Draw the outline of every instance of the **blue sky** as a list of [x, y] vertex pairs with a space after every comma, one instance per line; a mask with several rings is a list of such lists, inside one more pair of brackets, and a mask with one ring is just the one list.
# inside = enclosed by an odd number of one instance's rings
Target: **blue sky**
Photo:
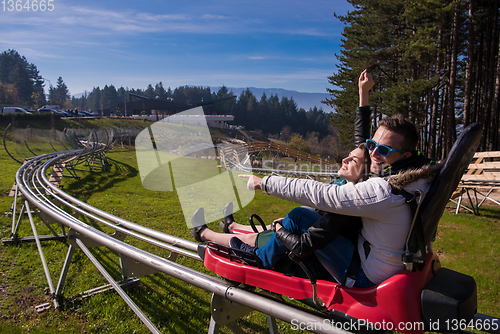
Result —
[[41, 75], [55, 86], [57, 78], [61, 76], [72, 94], [78, 94], [97, 86], [111, 85], [145, 89], [147, 85], [162, 82], [165, 87], [175, 88], [181, 85], [278, 88], [307, 92], [324, 93], [329, 85], [327, 77], [336, 71], [335, 53], [339, 53], [339, 47], [343, 25], [333, 14], [344, 14], [353, 8], [346, 0], [316, 0], [311, 2], [302, 0], [254, 1], [225, 0], [219, 1], [164, 1], [154, 0], [132, 1], [125, 0], [93, 1], [52, 0], [54, 11], [9, 11], [8, 0], [4, 4], [0, 2], [0, 52], [10, 49], [15, 49], [37, 67]]

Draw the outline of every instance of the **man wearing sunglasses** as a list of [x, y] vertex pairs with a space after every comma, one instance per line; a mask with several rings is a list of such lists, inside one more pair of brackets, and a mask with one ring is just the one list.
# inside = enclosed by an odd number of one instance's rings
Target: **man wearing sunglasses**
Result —
[[[262, 179], [250, 175], [247, 186], [254, 189], [262, 189], [268, 194], [327, 212], [325, 216], [318, 216], [316, 221], [306, 218], [305, 209], [296, 208], [281, 222], [273, 223], [276, 236], [258, 250], [260, 258], [267, 256], [275, 261], [286, 254], [287, 249], [300, 257], [305, 257], [317, 250], [322, 249], [316, 255], [322, 264], [339, 283], [361, 287], [368, 287], [380, 283], [403, 269], [402, 255], [412, 219], [411, 210], [404, 197], [397, 192], [400, 188], [412, 193], [417, 189], [424, 193], [428, 190], [431, 181], [439, 167], [430, 165], [428, 160], [416, 151], [419, 135], [415, 126], [400, 115], [386, 118], [379, 122], [379, 126], [372, 139], [368, 139], [371, 112], [368, 103], [368, 93], [375, 82], [365, 70], [359, 79], [360, 106], [357, 110], [354, 135], [356, 145], [365, 142], [370, 152], [371, 163], [370, 176], [366, 181], [339, 186], [311, 180], [269, 176]], [[350, 217], [361, 217], [363, 225], [356, 244], [343, 237], [339, 226], [345, 226], [345, 220]], [[304, 214], [297, 213], [304, 209]], [[360, 261], [355, 261], [358, 255]]]
[[368, 139], [370, 135], [371, 113], [371, 109], [369, 105], [369, 92], [375, 83], [370, 74], [366, 70], [361, 73], [358, 84], [360, 101], [359, 106], [356, 112], [356, 117], [354, 133], [355, 145], [365, 142], [370, 153], [371, 160], [370, 175], [387, 176], [412, 167], [417, 167], [430, 163], [420, 153], [416, 151], [419, 140], [419, 135], [414, 125], [408, 121], [400, 114], [387, 118], [383, 119], [379, 122], [379, 126], [372, 139]]

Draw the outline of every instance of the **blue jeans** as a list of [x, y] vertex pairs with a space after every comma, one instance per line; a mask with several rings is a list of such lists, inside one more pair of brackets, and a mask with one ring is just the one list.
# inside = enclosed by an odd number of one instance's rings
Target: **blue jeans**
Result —
[[[315, 251], [316, 256], [322, 264], [330, 273], [338, 283], [344, 284], [346, 278], [346, 274], [352, 259], [353, 253], [356, 246], [348, 239], [339, 235], [322, 249]], [[314, 210], [308, 207], [297, 207], [288, 213], [281, 225], [294, 234], [304, 234], [310, 226], [322, 216]], [[273, 268], [280, 259], [289, 251], [281, 242], [276, 239], [276, 235], [274, 233], [263, 247], [257, 249], [257, 256], [261, 259], [263, 267], [269, 269]], [[369, 287], [374, 285], [366, 276], [360, 267], [355, 286], [358, 287]]]

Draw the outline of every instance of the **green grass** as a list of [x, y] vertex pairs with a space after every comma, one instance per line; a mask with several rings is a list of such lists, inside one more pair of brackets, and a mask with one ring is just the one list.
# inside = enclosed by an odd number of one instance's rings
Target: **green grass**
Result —
[[[81, 292], [107, 283], [81, 251], [76, 251], [67, 278], [62, 307], [56, 310], [52, 308], [40, 314], [34, 310], [34, 306], [50, 301], [46, 282], [36, 245], [27, 243], [0, 246], [0, 333], [150, 333], [147, 329], [115, 292], [106, 292], [84, 299], [77, 297]], [[192, 240], [192, 236], [186, 226], [178, 198], [174, 192], [149, 191], [143, 187], [139, 175], [134, 151], [126, 147], [106, 153], [113, 166], [102, 172], [79, 172], [80, 179], [65, 178], [63, 184], [66, 192], [96, 207], [120, 217], [172, 235]], [[464, 212], [458, 215], [446, 213], [442, 219], [434, 249], [439, 253], [443, 266], [473, 276], [478, 284], [478, 294], [479, 312], [496, 316], [500, 315], [500, 271], [500, 208], [481, 208], [481, 218]], [[210, 293], [162, 273], [157, 273], [142, 277], [140, 286], [126, 292], [163, 333], [198, 333], [207, 331], [210, 317]], [[256, 192], [256, 196], [248, 206], [235, 214], [236, 221], [246, 222], [250, 213], [259, 213], [267, 223], [277, 217], [282, 217], [296, 205]], [[1, 167], [0, 172], [0, 212], [8, 212], [13, 199], [7, 196], [19, 166], [2, 150], [0, 156]], [[55, 285], [68, 248], [68, 242], [50, 242], [42, 244]], [[92, 252], [115, 279], [120, 279], [120, 273], [117, 263], [117, 255], [103, 248], [92, 248]], [[249, 334], [267, 332], [266, 317], [256, 311], [238, 321]], [[177, 263], [213, 276], [200, 262], [180, 256]], [[132, 239], [127, 239], [129, 243], [161, 256], [168, 256], [169, 252]], [[11, 216], [1, 216], [0, 221], [0, 238], [10, 237]], [[20, 231], [20, 236], [32, 235], [28, 220], [24, 218]], [[279, 321], [279, 333], [293, 333], [289, 324]], [[38, 233], [43, 234], [49, 233], [36, 217]], [[219, 231], [218, 223], [214, 222], [209, 227]], [[228, 328], [222, 327], [220, 332], [229, 333]], [[82, 219], [92, 224], [89, 219]]]
[[480, 212], [482, 216], [475, 216], [470, 213], [464, 213], [454, 214], [455, 207], [450, 206], [448, 213], [445, 213], [440, 223], [434, 248], [438, 253], [443, 266], [474, 277], [478, 286], [478, 312], [489, 315], [500, 317], [500, 208], [482, 206]]

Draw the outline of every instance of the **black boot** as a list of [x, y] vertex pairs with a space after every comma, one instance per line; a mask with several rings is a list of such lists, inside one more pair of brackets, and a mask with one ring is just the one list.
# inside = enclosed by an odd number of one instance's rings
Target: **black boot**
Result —
[[196, 242], [202, 242], [200, 235], [200, 234], [203, 230], [207, 228], [206, 223], [205, 225], [204, 210], [203, 208], [200, 208], [196, 210], [191, 219], [191, 224], [195, 227], [191, 229], [191, 232]]
[[225, 220], [220, 222], [220, 226], [224, 233], [230, 233], [229, 229], [229, 225], [233, 223], [234, 222], [233, 213], [233, 202], [228, 202], [222, 211], [224, 219]]

